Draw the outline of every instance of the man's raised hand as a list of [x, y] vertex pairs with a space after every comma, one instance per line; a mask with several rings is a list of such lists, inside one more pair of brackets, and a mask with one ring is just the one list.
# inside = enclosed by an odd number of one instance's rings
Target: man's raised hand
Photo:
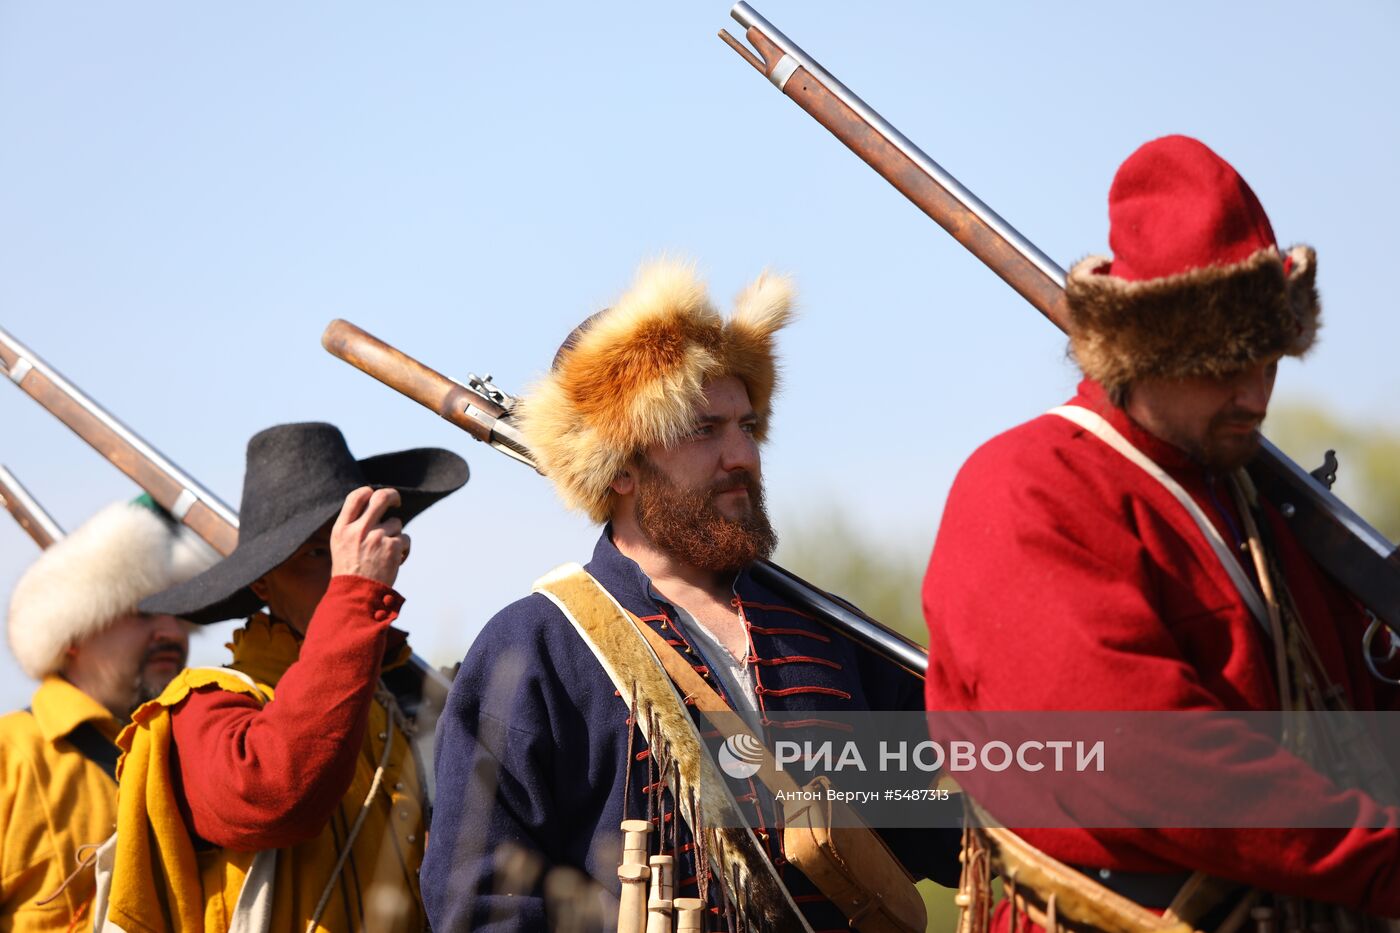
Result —
[[402, 532], [403, 523], [398, 517], [386, 518], [386, 512], [402, 503], [399, 491], [390, 488], [374, 490], [367, 486], [356, 489], [348, 495], [332, 529], [330, 542], [332, 562], [332, 575], [356, 575], [379, 581], [387, 586], [394, 585], [399, 568], [408, 555], [410, 547], [410, 537]]

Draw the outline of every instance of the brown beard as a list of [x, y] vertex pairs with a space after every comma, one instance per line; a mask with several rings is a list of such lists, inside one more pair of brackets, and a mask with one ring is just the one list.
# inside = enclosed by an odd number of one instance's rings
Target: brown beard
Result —
[[[764, 508], [762, 485], [746, 470], [739, 470], [707, 488], [693, 490], [680, 488], [651, 463], [643, 459], [637, 463], [637, 519], [640, 530], [652, 544], [686, 564], [717, 573], [732, 573], [757, 560], [765, 559], [773, 553], [778, 540]], [[720, 513], [715, 504], [716, 495], [742, 487], [748, 491], [749, 509], [742, 517], [733, 520]]]

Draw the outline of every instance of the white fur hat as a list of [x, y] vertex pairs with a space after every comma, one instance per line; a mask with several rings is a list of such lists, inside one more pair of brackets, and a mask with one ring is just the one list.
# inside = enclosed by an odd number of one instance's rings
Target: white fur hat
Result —
[[139, 600], [186, 580], [212, 565], [219, 558], [216, 552], [193, 533], [140, 500], [110, 504], [69, 535], [49, 547], [18, 581], [11, 596], [8, 618], [8, 638], [13, 653], [24, 672], [36, 680], [61, 668], [65, 650], [80, 640], [98, 632], [119, 617], [135, 611]]

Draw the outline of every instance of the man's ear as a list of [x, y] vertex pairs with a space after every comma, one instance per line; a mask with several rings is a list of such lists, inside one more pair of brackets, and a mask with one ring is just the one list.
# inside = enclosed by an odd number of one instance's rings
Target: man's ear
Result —
[[610, 488], [615, 495], [622, 496], [629, 495], [635, 491], [636, 487], [635, 471], [631, 468], [624, 469], [611, 483]]
[[249, 585], [249, 589], [261, 600], [266, 603], [268, 600], [270, 592], [269, 588], [265, 581], [265, 578], [260, 578]]

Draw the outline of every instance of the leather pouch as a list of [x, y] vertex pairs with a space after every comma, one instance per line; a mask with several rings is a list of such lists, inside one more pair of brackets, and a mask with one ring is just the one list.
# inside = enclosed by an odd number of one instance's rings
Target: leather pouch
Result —
[[828, 798], [829, 781], [821, 776], [804, 787], [801, 797], [784, 805], [784, 857], [847, 915], [850, 926], [864, 933], [923, 933], [927, 920], [924, 902], [912, 878], [878, 834], [865, 826], [844, 802]]

